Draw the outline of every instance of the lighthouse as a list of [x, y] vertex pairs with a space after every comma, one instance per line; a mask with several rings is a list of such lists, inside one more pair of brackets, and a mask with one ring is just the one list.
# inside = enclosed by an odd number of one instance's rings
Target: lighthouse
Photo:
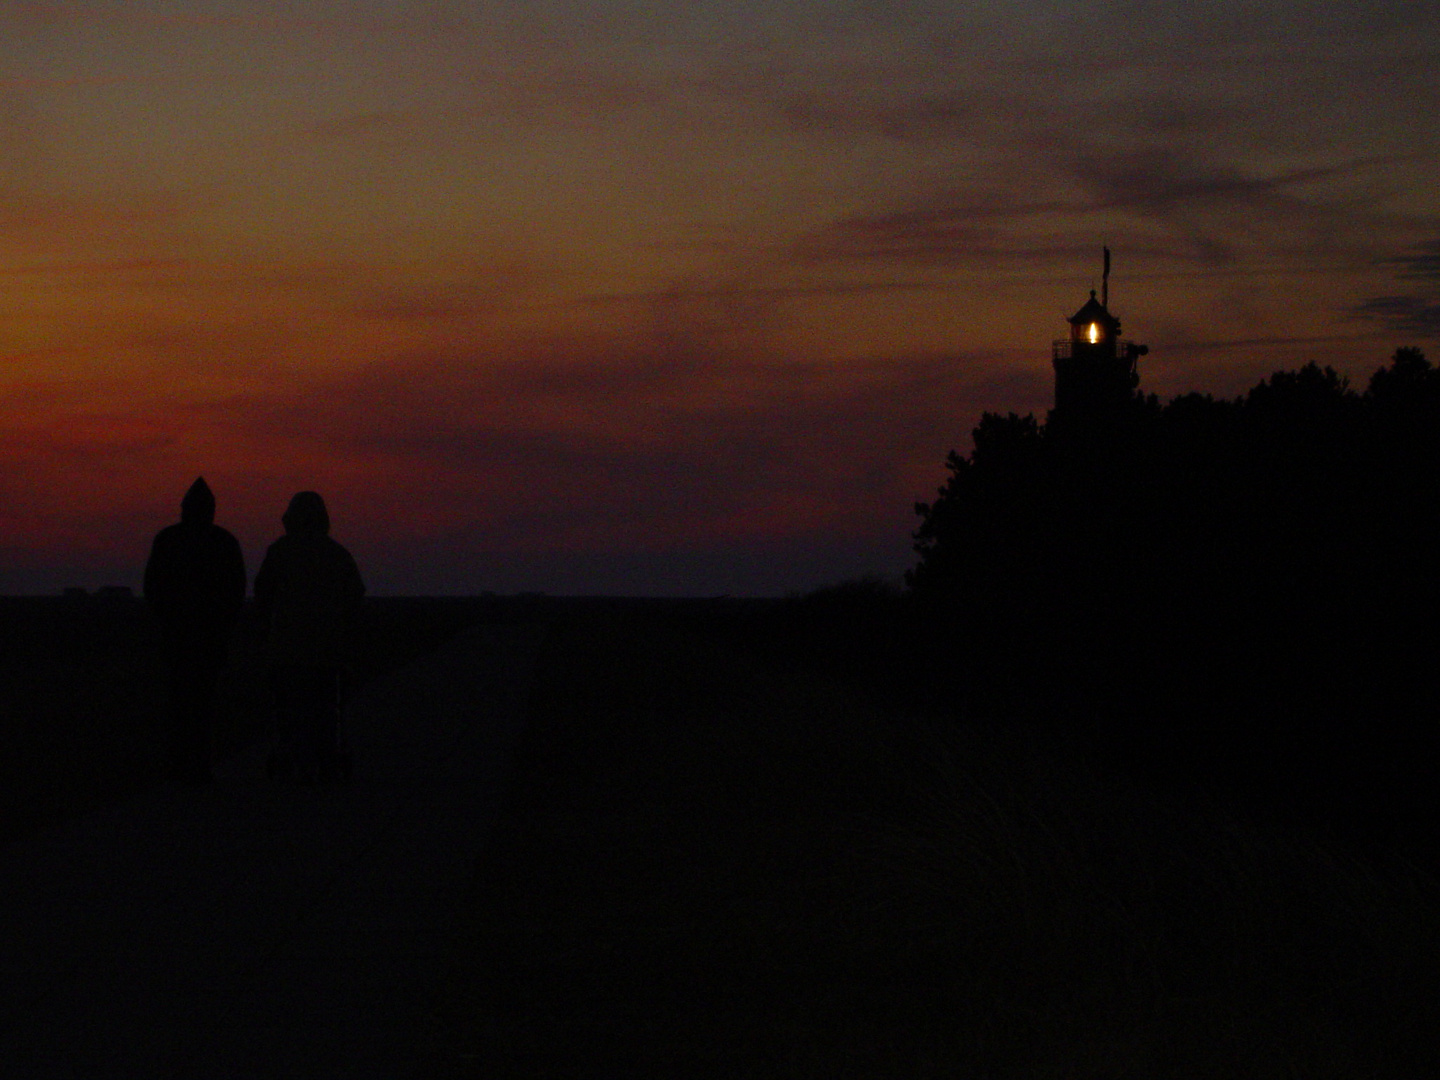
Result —
[[1148, 352], [1147, 347], [1120, 339], [1121, 322], [1108, 308], [1109, 249], [1105, 247], [1101, 294], [1098, 300], [1093, 289], [1084, 305], [1066, 320], [1070, 326], [1068, 337], [1054, 341], [1052, 351], [1055, 379], [1054, 413], [1069, 420], [1083, 420], [1112, 414], [1132, 397], [1139, 383], [1137, 360]]

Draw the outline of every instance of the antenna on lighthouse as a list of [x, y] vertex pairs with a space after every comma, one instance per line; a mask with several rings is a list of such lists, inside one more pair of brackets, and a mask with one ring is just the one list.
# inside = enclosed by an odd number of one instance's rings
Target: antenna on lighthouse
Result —
[[1102, 247], [1103, 253], [1103, 267], [1101, 301], [1101, 305], [1108, 310], [1108, 278], [1110, 270], [1110, 253], [1108, 246]]

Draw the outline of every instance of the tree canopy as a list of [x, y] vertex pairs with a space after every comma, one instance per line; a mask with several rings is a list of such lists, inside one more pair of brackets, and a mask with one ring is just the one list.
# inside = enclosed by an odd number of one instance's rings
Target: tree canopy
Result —
[[1334, 371], [1314, 364], [1274, 374], [1232, 401], [1191, 393], [1163, 403], [1137, 392], [1124, 409], [1101, 418], [984, 414], [975, 430], [973, 451], [948, 455], [948, 476], [933, 502], [917, 504], [916, 564], [906, 578], [916, 598], [943, 604], [964, 627], [962, 657], [967, 693], [993, 707], [1023, 699], [1120, 731], [1125, 739], [1164, 737], [1182, 746], [1186, 729], [1204, 730], [1213, 749], [1224, 725], [1263, 725], [1268, 738], [1291, 746], [1372, 718], [1409, 716], [1436, 703], [1429, 658], [1440, 637], [1440, 371], [1416, 348], [1400, 348], [1359, 393]]

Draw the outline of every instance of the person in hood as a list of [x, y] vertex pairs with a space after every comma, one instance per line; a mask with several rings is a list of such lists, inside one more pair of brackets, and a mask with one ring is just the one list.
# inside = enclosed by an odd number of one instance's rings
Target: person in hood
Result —
[[143, 594], [158, 621], [169, 677], [167, 760], [173, 778], [196, 783], [209, 782], [211, 771], [213, 707], [217, 684], [245, 598], [246, 572], [240, 545], [230, 532], [214, 523], [216, 503], [212, 492], [203, 477], [196, 479], [181, 501], [181, 522], [162, 529], [154, 539], [144, 575]]
[[267, 627], [267, 650], [271, 663], [271, 678], [277, 713], [294, 736], [292, 745], [302, 770], [322, 769], [338, 750], [338, 703], [340, 674], [351, 658], [351, 636], [365, 590], [357, 565], [348, 550], [329, 536], [330, 520], [323, 498], [313, 490], [295, 494], [282, 518], [285, 534], [270, 545], [254, 581], [254, 594], [260, 616]]

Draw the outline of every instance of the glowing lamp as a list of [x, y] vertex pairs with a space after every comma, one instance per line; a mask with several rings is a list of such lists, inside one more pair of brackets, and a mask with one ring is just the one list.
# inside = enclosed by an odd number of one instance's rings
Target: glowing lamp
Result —
[[1087, 352], [1106, 353], [1116, 347], [1120, 323], [1096, 297], [1092, 289], [1089, 299], [1081, 309], [1066, 320], [1070, 325], [1070, 344]]

